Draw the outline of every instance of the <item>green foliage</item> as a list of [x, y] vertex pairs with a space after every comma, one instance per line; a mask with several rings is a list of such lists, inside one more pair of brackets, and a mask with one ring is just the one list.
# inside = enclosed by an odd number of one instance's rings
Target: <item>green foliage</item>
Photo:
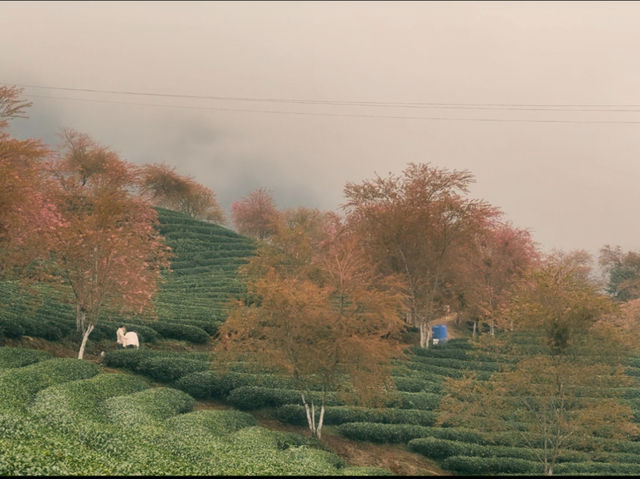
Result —
[[[209, 353], [179, 353], [168, 351], [145, 350], [125, 349], [120, 349], [107, 352], [104, 361], [105, 365], [116, 368], [128, 369], [128, 370], [145, 374], [145, 367], [155, 367], [153, 364], [144, 366], [142, 364], [151, 359], [164, 359], [175, 360], [176, 364], [185, 363], [183, 371], [186, 375], [194, 370], [205, 370], [210, 359]], [[189, 361], [201, 363], [196, 369], [192, 369], [196, 366]], [[180, 367], [179, 365], [175, 367], [177, 375]], [[158, 370], [161, 371], [161, 366], [158, 366]], [[172, 369], [170, 365], [167, 369]], [[191, 366], [191, 371], [188, 370]]]
[[111, 397], [124, 395], [143, 390], [148, 387], [145, 381], [136, 377], [126, 374], [112, 374], [99, 374], [91, 378], [63, 383], [52, 386], [38, 392], [30, 408], [31, 412], [51, 424], [62, 424], [90, 420], [104, 420], [100, 406], [103, 401]]
[[369, 441], [379, 443], [405, 443], [413, 439], [428, 435], [430, 429], [424, 426], [401, 424], [388, 424], [364, 422], [353, 422], [349, 423], [344, 423], [338, 426], [338, 431], [344, 436], [350, 439]]
[[[270, 388], [255, 386], [242, 386], [231, 391], [227, 398], [228, 402], [238, 408], [244, 410], [251, 410], [266, 407], [276, 407], [287, 404], [301, 403], [300, 391], [289, 389]], [[325, 405], [344, 405], [343, 401], [339, 399], [336, 393], [330, 392], [326, 394]], [[307, 402], [314, 401], [316, 405], [321, 403], [322, 392], [315, 391], [305, 395]]]
[[417, 377], [410, 377], [394, 376], [393, 379], [397, 390], [408, 392], [424, 392], [435, 393], [437, 394], [442, 392], [442, 380], [430, 380]]
[[209, 368], [209, 363], [195, 359], [172, 357], [152, 357], [143, 360], [138, 363], [136, 367], [136, 371], [157, 381], [162, 382], [171, 382], [185, 375], [199, 371], [205, 370]]
[[59, 383], [92, 377], [98, 373], [98, 368], [95, 364], [75, 359], [60, 358], [42, 361], [23, 367], [5, 370], [0, 373], [0, 409], [15, 407], [21, 408], [35, 397], [37, 392], [50, 386]]
[[[543, 452], [539, 450], [505, 446], [489, 446], [473, 443], [433, 438], [420, 438], [409, 441], [409, 447], [413, 450], [426, 456], [433, 459], [443, 459], [452, 456], [496, 457], [505, 457], [521, 459], [532, 461], [538, 461]], [[558, 462], [579, 461], [585, 461], [589, 459], [589, 455], [587, 453], [575, 451], [561, 451], [558, 457]]]
[[257, 374], [240, 372], [232, 372], [222, 373], [210, 370], [188, 374], [182, 377], [175, 383], [175, 387], [184, 390], [195, 398], [204, 399], [214, 398], [223, 399], [234, 389], [246, 386], [256, 386], [274, 388], [289, 389], [293, 387], [293, 380], [288, 377], [265, 373], [261, 374]]
[[176, 415], [190, 411], [195, 404], [195, 400], [184, 392], [170, 388], [159, 387], [147, 389], [125, 396], [111, 397], [104, 401], [105, 414], [111, 422], [125, 426], [143, 424], [160, 421]]
[[479, 457], [457, 456], [450, 456], [442, 462], [442, 467], [453, 472], [468, 475], [484, 475], [507, 474], [542, 474], [541, 465], [537, 462], [514, 458], [502, 457]]
[[637, 463], [633, 464], [626, 463], [622, 464], [611, 463], [589, 462], [582, 462], [558, 464], [554, 469], [554, 474], [561, 475], [585, 475], [589, 474], [596, 475], [640, 475], [640, 464]]
[[[336, 425], [348, 422], [370, 422], [400, 424], [412, 424], [430, 426], [435, 425], [436, 415], [434, 412], [421, 410], [399, 409], [374, 409], [344, 406], [327, 406], [325, 410], [324, 423], [328, 425]], [[304, 406], [296, 404], [286, 404], [279, 407], [275, 412], [276, 417], [284, 422], [301, 425], [306, 425], [306, 414]]]
[[3, 336], [10, 338], [18, 338], [25, 334], [25, 329], [21, 322], [16, 318], [6, 317], [2, 317], [0, 320], [0, 331]]
[[198, 344], [203, 344], [207, 342], [209, 338], [209, 334], [199, 327], [175, 322], [158, 322], [154, 324], [153, 329], [159, 333], [162, 337], [183, 340]]
[[346, 476], [390, 476], [394, 475], [391, 471], [381, 468], [369, 466], [353, 466], [349, 467], [342, 468], [342, 474]]
[[171, 417], [167, 421], [167, 428], [177, 434], [193, 438], [198, 436], [204, 439], [208, 436], [219, 436], [237, 431], [243, 428], [257, 425], [256, 421], [250, 414], [234, 410], [199, 410]]
[[0, 369], [13, 368], [24, 366], [48, 359], [51, 359], [51, 355], [45, 351], [39, 350], [21, 348], [7, 347], [0, 347]]

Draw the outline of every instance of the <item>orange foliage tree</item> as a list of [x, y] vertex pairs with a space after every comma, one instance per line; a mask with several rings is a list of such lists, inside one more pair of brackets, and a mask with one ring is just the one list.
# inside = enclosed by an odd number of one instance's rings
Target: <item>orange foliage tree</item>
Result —
[[[257, 254], [243, 270], [248, 277], [249, 301], [238, 302], [221, 329], [218, 350], [233, 357], [250, 359], [293, 378], [306, 411], [309, 428], [314, 436], [321, 438], [326, 396], [332, 389], [342, 392], [346, 400], [374, 403], [392, 387], [389, 372], [389, 358], [401, 354], [399, 338], [403, 323], [400, 314], [404, 298], [397, 281], [380, 276], [362, 248], [358, 234], [346, 229], [335, 216], [314, 214], [308, 210], [301, 209], [290, 213], [269, 244], [263, 243]], [[317, 241], [318, 224], [324, 224], [323, 240]]]
[[539, 256], [529, 233], [525, 230], [515, 228], [509, 224], [497, 221], [490, 221], [485, 228], [479, 229], [474, 241], [468, 243], [468, 249], [462, 252], [455, 265], [456, 273], [455, 278], [461, 317], [470, 318], [473, 322], [473, 336], [475, 337], [479, 324], [489, 324], [490, 335], [494, 335], [497, 323], [504, 327], [509, 325], [504, 323], [501, 313], [506, 306], [516, 286], [524, 277], [531, 267], [537, 264]]
[[52, 251], [61, 276], [72, 289], [76, 304], [76, 321], [78, 330], [82, 335], [78, 358], [82, 359], [88, 337], [98, 321], [101, 310], [106, 306], [122, 310], [141, 311], [152, 306], [151, 299], [156, 290], [161, 270], [169, 266], [169, 250], [154, 227], [158, 215], [148, 202], [134, 194], [137, 179], [134, 167], [120, 159], [115, 153], [97, 144], [86, 135], [68, 130], [64, 135], [65, 145], [63, 153], [55, 162], [52, 172], [57, 185], [54, 196], [56, 206], [63, 222], [56, 230]]
[[38, 140], [19, 140], [11, 137], [6, 130], [10, 119], [21, 116], [24, 110], [31, 103], [20, 100], [21, 89], [8, 87], [0, 87], [0, 272], [4, 275], [16, 273], [23, 277], [27, 273], [32, 274], [34, 269], [25, 270], [25, 266], [33, 266], [35, 262], [45, 259], [47, 251], [47, 244], [53, 230], [59, 224], [54, 205], [48, 200], [46, 193], [48, 187], [46, 158], [49, 153], [46, 147]]
[[470, 172], [436, 168], [428, 164], [411, 164], [403, 172], [402, 176], [390, 175], [386, 178], [377, 177], [358, 184], [348, 183], [345, 187], [346, 205], [349, 221], [361, 231], [364, 244], [372, 257], [378, 259], [381, 271], [386, 274], [397, 274], [403, 277], [407, 286], [409, 297], [408, 320], [420, 328], [420, 347], [428, 347], [431, 334], [431, 325], [433, 321], [447, 312], [449, 307], [454, 306], [450, 278], [453, 272], [453, 268], [477, 230], [483, 226], [487, 219], [497, 215], [497, 211], [482, 201], [469, 199], [464, 196], [473, 178]]
[[571, 254], [557, 253], [545, 258], [542, 264], [527, 273], [525, 282], [520, 283], [513, 295], [506, 313], [513, 316], [519, 340], [513, 342], [511, 332], [500, 338], [488, 337], [481, 346], [508, 357], [516, 365], [495, 373], [486, 382], [470, 377], [447, 381], [446, 394], [440, 405], [440, 422], [495, 431], [509, 431], [538, 457], [543, 474], [551, 475], [564, 447], [598, 448], [597, 437], [628, 438], [638, 434], [639, 428], [634, 424], [631, 406], [620, 401], [615, 392], [633, 383], [632, 379], [624, 374], [624, 365], [632, 345], [625, 337], [625, 332], [609, 319], [615, 308], [610, 299], [599, 292], [598, 285], [591, 280], [584, 251]]
[[247, 197], [235, 202], [231, 206], [231, 213], [233, 223], [239, 233], [262, 240], [267, 238], [274, 233], [277, 226], [279, 215], [271, 195], [263, 188], [250, 193]]
[[215, 194], [209, 189], [190, 178], [176, 174], [175, 169], [163, 164], [155, 165], [144, 165], [140, 171], [142, 192], [147, 195], [154, 204], [184, 213], [194, 218], [220, 223], [224, 223], [224, 214], [216, 199]]

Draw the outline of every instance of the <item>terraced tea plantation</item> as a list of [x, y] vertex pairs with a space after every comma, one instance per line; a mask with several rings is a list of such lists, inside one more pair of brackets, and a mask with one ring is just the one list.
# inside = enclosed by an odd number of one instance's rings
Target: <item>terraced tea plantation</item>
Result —
[[196, 400], [182, 391], [167, 387], [150, 387], [147, 381], [129, 374], [103, 372], [92, 362], [66, 358], [53, 358], [41, 351], [16, 348], [0, 347], [0, 475], [353, 475], [380, 474], [386, 471], [370, 468], [349, 468], [339, 456], [314, 446], [310, 440], [299, 435], [272, 431], [258, 426], [251, 414], [232, 410], [193, 410]]
[[[208, 347], [225, 316], [228, 298], [244, 293], [235, 271], [255, 249], [252, 241], [223, 228], [160, 208], [160, 228], [176, 255], [155, 302], [159, 320], [105, 314], [89, 340], [88, 351], [107, 350], [103, 365], [66, 358], [55, 358], [43, 351], [0, 347], [0, 475], [87, 475], [255, 475], [386, 474], [382, 469], [349, 467], [342, 459], [306, 437], [259, 428], [250, 411], [267, 411], [284, 423], [306, 426], [306, 416], [289, 378], [253, 371], [240, 363], [222, 373], [210, 367], [217, 362]], [[491, 433], [482, 430], [436, 425], [445, 378], [458, 378], [471, 370], [482, 380], [513, 363], [514, 357], [474, 350], [473, 343], [460, 339], [426, 349], [410, 348], [408, 360], [396, 363], [393, 376], [398, 391], [390, 396], [384, 409], [346, 406], [336, 394], [329, 394], [325, 418], [326, 430], [354, 441], [401, 446], [437, 462], [445, 470], [458, 474], [542, 474], [542, 466], [517, 433]], [[13, 282], [0, 282], [0, 338], [36, 337], [79, 345], [72, 306], [62, 291], [43, 284], [28, 291]], [[598, 452], [587, 449], [562, 450], [554, 474], [640, 475], [640, 442], [597, 438]], [[121, 321], [137, 332], [142, 342], [140, 350], [116, 349], [115, 331]], [[640, 422], [640, 386], [614, 392], [631, 404]], [[195, 409], [198, 400], [214, 400], [233, 409]], [[640, 359], [633, 360], [627, 367], [627, 375], [640, 378]], [[180, 340], [189, 353], [166, 349], [167, 340]]]
[[[348, 439], [393, 445], [405, 445], [411, 450], [437, 462], [443, 469], [461, 474], [543, 474], [535, 449], [529, 447], [518, 432], [493, 433], [465, 428], [435, 425], [445, 377], [457, 378], [473, 370], [479, 378], [487, 379], [491, 374], [513, 363], [515, 359], [503, 355], [475, 351], [472, 343], [465, 340], [453, 340], [426, 350], [412, 348], [408, 360], [397, 364], [393, 377], [398, 391], [390, 397], [385, 408], [371, 409], [344, 405], [334, 393], [328, 396], [325, 423]], [[108, 365], [138, 373], [168, 384], [197, 398], [223, 401], [239, 410], [250, 411], [267, 408], [281, 422], [306, 426], [306, 416], [297, 393], [288, 378], [262, 373], [252, 373], [239, 366], [228, 372], [220, 373], [207, 368], [209, 358], [177, 353], [132, 351], [113, 351], [105, 357]], [[571, 474], [633, 475], [640, 474], [640, 442], [594, 438], [598, 453], [587, 447], [561, 451], [554, 473]], [[629, 387], [611, 392], [631, 404], [637, 421], [640, 417], [640, 387]], [[640, 359], [633, 359], [626, 369], [628, 376], [640, 377]], [[528, 434], [528, 440], [538, 440]], [[539, 439], [539, 448], [544, 443]]]
[[[147, 316], [122, 316], [116, 313], [104, 313], [89, 339], [89, 349], [93, 342], [104, 340], [115, 341], [115, 331], [123, 322], [129, 331], [136, 331], [142, 343], [153, 344], [160, 339], [175, 339], [197, 344], [206, 344], [226, 316], [227, 301], [233, 296], [243, 293], [243, 287], [236, 277], [237, 268], [253, 253], [255, 247], [253, 241], [230, 230], [216, 225], [192, 219], [182, 214], [159, 208], [160, 231], [175, 254], [171, 267], [172, 271], [163, 275], [165, 280], [155, 298], [157, 321]], [[65, 338], [81, 339], [75, 332], [75, 311], [70, 299], [68, 290], [42, 285], [26, 289], [13, 282], [1, 282], [0, 287], [0, 337], [18, 338], [23, 335], [55, 341]]]

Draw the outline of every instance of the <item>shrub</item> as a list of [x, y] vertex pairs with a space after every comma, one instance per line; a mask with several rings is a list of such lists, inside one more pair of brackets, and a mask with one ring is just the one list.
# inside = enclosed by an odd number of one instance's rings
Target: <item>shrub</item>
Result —
[[[467, 442], [455, 441], [433, 438], [420, 438], [409, 441], [409, 447], [413, 450], [432, 459], [442, 459], [452, 456], [500, 457], [507, 457], [527, 460], [537, 462], [544, 451], [528, 448], [523, 448], [504, 446], [488, 446]], [[562, 462], [573, 461], [588, 461], [589, 455], [583, 452], [565, 450], [561, 450], [558, 457], [558, 461]]]
[[19, 320], [15, 318], [5, 317], [0, 318], [0, 328], [4, 336], [8, 338], [19, 338], [25, 333], [25, 329]]
[[501, 457], [482, 457], [452, 456], [442, 461], [442, 467], [447, 470], [463, 474], [472, 475], [520, 474], [542, 474], [542, 467], [540, 463], [515, 458]]
[[397, 390], [407, 392], [418, 392], [441, 393], [443, 389], [441, 377], [436, 380], [432, 380], [425, 378], [408, 376], [410, 377], [393, 376], [393, 379]]
[[[410, 392], [400, 392], [400, 398], [401, 400], [400, 407], [404, 409], [411, 409], [432, 410], [437, 408], [442, 396], [438, 394], [421, 392], [414, 393]], [[392, 401], [387, 405], [392, 406], [396, 401]]]
[[43, 338], [52, 341], [58, 341], [63, 337], [63, 333], [61, 329], [51, 322], [47, 320], [40, 320], [28, 318], [23, 318], [21, 322], [24, 330], [23, 335]]
[[38, 392], [30, 409], [32, 413], [44, 419], [47, 423], [64, 424], [89, 419], [98, 420], [102, 419], [100, 405], [106, 398], [128, 394], [143, 390], [149, 386], [140, 378], [126, 374], [110, 373], [108, 374], [99, 374], [91, 378], [54, 385]]
[[0, 369], [21, 367], [41, 361], [51, 359], [51, 354], [41, 350], [28, 349], [24, 348], [4, 347], [0, 347]]
[[205, 370], [209, 368], [208, 362], [193, 359], [176, 357], [152, 357], [141, 360], [135, 370], [160, 382], [171, 382], [181, 377], [191, 373]]
[[201, 410], [175, 416], [168, 419], [166, 424], [169, 429], [179, 434], [192, 438], [196, 436], [218, 436], [230, 433], [246, 427], [251, 427], [257, 425], [256, 421], [252, 415], [243, 412], [232, 410]]
[[554, 474], [569, 475], [582, 475], [587, 474], [610, 475], [640, 475], [640, 464], [636, 463], [635, 464], [625, 463], [620, 464], [616, 463], [584, 462], [575, 462], [573, 463], [565, 463], [556, 465], [554, 469]]
[[59, 383], [92, 377], [98, 373], [98, 368], [95, 364], [81, 360], [66, 358], [57, 358], [39, 362], [19, 368], [11, 369], [0, 372], [0, 408], [7, 407], [15, 407], [24, 408], [37, 392], [50, 386]]
[[224, 398], [230, 390], [223, 385], [223, 380], [221, 376], [213, 371], [209, 370], [204, 370], [187, 374], [179, 378], [174, 385], [177, 388], [186, 392], [196, 399]]
[[300, 393], [294, 390], [276, 389], [251, 386], [244, 386], [232, 390], [227, 397], [227, 401], [235, 407], [242, 410], [251, 410], [266, 407], [276, 407], [284, 404], [293, 403], [299, 403], [301, 400]]
[[189, 342], [200, 344], [208, 342], [209, 336], [206, 331], [198, 327], [185, 324], [169, 322], [159, 322], [154, 323], [153, 329], [157, 331], [162, 337], [188, 341]]
[[211, 370], [206, 370], [189, 374], [182, 377], [175, 383], [175, 387], [185, 391], [194, 397], [199, 399], [216, 398], [225, 398], [234, 389], [244, 386], [257, 386], [288, 389], [293, 385], [292, 379], [287, 377], [270, 374], [255, 374], [239, 372], [234, 372], [222, 373]]
[[346, 467], [341, 470], [341, 473], [346, 476], [391, 476], [395, 474], [388, 470], [377, 467], [369, 466], [349, 466], [351, 467]]
[[354, 422], [350, 423], [345, 423], [338, 426], [338, 431], [344, 436], [350, 439], [369, 441], [379, 443], [405, 443], [412, 439], [427, 436], [430, 428], [424, 426], [397, 424], [388, 424], [364, 422]]
[[191, 411], [196, 401], [187, 394], [176, 389], [161, 387], [157, 388], [151, 388], [127, 395], [108, 398], [103, 402], [106, 415], [111, 422], [124, 425], [145, 424], [160, 421], [181, 413]]
[[154, 351], [145, 350], [123, 349], [119, 349], [114, 351], [108, 351], [105, 356], [104, 360], [104, 364], [110, 367], [126, 369], [133, 371], [136, 371], [138, 364], [143, 360], [148, 358], [157, 356]]
[[[301, 403], [301, 397], [298, 391], [290, 389], [280, 389], [251, 386], [245, 386], [231, 390], [226, 400], [239, 409], [246, 410], [251, 410], [266, 407], [277, 407], [286, 404], [290, 404]], [[327, 393], [326, 401], [326, 405], [338, 405], [343, 403], [337, 397], [335, 393]], [[321, 397], [321, 393], [314, 393], [311, 398], [306, 398], [309, 402], [312, 398], [318, 404]]]
[[[336, 425], [348, 422], [372, 422], [398, 424], [409, 424], [426, 425], [430, 426], [434, 424], [436, 419], [436, 414], [430, 411], [397, 409], [373, 409], [343, 406], [327, 406], [325, 410], [324, 423], [328, 425]], [[302, 405], [294, 404], [285, 404], [277, 409], [275, 413], [279, 420], [292, 424], [306, 425], [306, 413]]]

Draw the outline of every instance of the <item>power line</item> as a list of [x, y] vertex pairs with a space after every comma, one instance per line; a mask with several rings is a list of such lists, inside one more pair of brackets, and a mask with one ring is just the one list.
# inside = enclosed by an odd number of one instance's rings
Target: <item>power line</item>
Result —
[[446, 117], [437, 117], [394, 115], [386, 115], [350, 113], [307, 112], [297, 111], [273, 110], [265, 110], [234, 108], [216, 107], [201, 107], [190, 105], [183, 105], [148, 103], [132, 102], [126, 102], [114, 100], [105, 100], [71, 97], [61, 97], [42, 95], [31, 95], [32, 97], [53, 99], [58, 100], [67, 100], [100, 103], [174, 108], [191, 110], [210, 111], [246, 112], [253, 113], [311, 116], [342, 117], [398, 119], [443, 121], [499, 122], [514, 123], [554, 123], [577, 124], [640, 124], [640, 121], [622, 120], [566, 120], [544, 119], [514, 119], [492, 118]]
[[144, 96], [206, 100], [254, 102], [285, 103], [339, 106], [354, 106], [384, 108], [409, 108], [483, 110], [546, 111], [591, 112], [625, 112], [636, 113], [640, 112], [640, 104], [529, 104], [507, 103], [451, 103], [429, 102], [398, 102], [339, 100], [304, 99], [286, 98], [270, 98], [202, 95], [128, 91], [129, 90], [107, 90], [83, 88], [59, 87], [36, 85], [17, 84], [17, 87], [69, 91], [136, 96]]

